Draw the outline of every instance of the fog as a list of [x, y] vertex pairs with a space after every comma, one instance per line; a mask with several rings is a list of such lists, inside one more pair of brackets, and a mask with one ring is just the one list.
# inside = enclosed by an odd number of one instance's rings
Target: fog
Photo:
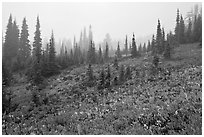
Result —
[[41, 26], [42, 38], [45, 42], [50, 36], [53, 29], [55, 37], [57, 43], [58, 41], [65, 39], [69, 39], [73, 41], [75, 35], [78, 42], [80, 36], [81, 30], [82, 32], [85, 26], [86, 28], [87, 35], [89, 30], [89, 26], [91, 23], [93, 34], [93, 40], [97, 43], [103, 40], [108, 32], [113, 40], [124, 40], [126, 34], [130, 40], [133, 32], [135, 33], [137, 39], [143, 39], [147, 37], [149, 38], [151, 35], [156, 33], [157, 20], [160, 19], [162, 27], [164, 27], [165, 31], [167, 32], [174, 29], [176, 21], [176, 11], [178, 7], [181, 14], [185, 17], [187, 12], [191, 11], [191, 10], [196, 3], [189, 3], [191, 2], [182, 3], [129, 3], [131, 2], [123, 3], [61, 3], [52, 2], [48, 3], [43, 3], [39, 2], [35, 3], [25, 3], [27, 2], [19, 3], [7, 3], [3, 2], [2, 5], [2, 15], [3, 35], [5, 35], [6, 27], [8, 22], [9, 14], [11, 13], [13, 18], [16, 19], [19, 29], [21, 29], [22, 21], [24, 17], [26, 17], [29, 30], [30, 37], [29, 38], [32, 43], [33, 39], [37, 15], [39, 15], [40, 21]]

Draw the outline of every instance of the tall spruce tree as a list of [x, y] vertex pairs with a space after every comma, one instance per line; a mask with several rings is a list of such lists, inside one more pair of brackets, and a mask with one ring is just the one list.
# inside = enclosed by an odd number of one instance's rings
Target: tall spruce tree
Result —
[[133, 32], [132, 44], [131, 55], [134, 59], [137, 55], [137, 49], [135, 41], [135, 36]]
[[56, 55], [55, 48], [55, 44], [53, 30], [52, 32], [49, 45], [49, 71], [50, 75], [52, 75], [56, 73], [57, 73], [57, 68], [56, 57], [55, 53]]
[[196, 42], [201, 42], [202, 40], [202, 18], [201, 14], [197, 14], [199, 15], [195, 16], [193, 30], [193, 41]]
[[13, 27], [12, 16], [11, 13], [8, 21], [6, 33], [5, 37], [5, 41], [3, 47], [3, 60], [10, 62], [11, 60], [14, 56], [13, 54], [12, 56], [12, 52], [9, 52], [13, 50], [13, 46], [14, 46], [12, 43], [13, 39], [12, 37], [13, 33], [12, 35], [13, 31]]
[[13, 31], [12, 36], [13, 34], [13, 39], [12, 43], [14, 46], [13, 45], [13, 50], [11, 51], [10, 52], [14, 51], [13, 52], [13, 56], [16, 57], [18, 53], [19, 45], [19, 30], [15, 19], [13, 25], [12, 31], [13, 29], [12, 33]]
[[41, 59], [42, 53], [41, 53], [42, 51], [41, 46], [42, 48], [42, 43], [40, 28], [39, 16], [38, 15], [37, 20], [36, 29], [34, 38], [33, 47], [33, 65], [31, 75], [31, 80], [32, 80], [34, 84], [38, 85], [42, 83], [43, 79], [42, 74]]
[[41, 52], [42, 42], [40, 28], [39, 16], [38, 15], [37, 20], [36, 29], [34, 38], [33, 47], [33, 56], [34, 56], [36, 61], [38, 62], [36, 63], [40, 63], [41, 56]]
[[26, 22], [26, 18], [23, 19], [23, 20], [21, 32], [20, 37], [19, 52], [18, 51], [20, 59], [20, 64], [24, 65], [23, 66], [25, 65], [25, 61], [30, 57], [31, 53], [31, 46], [30, 46], [28, 37], [29, 35], [28, 30], [28, 26]]
[[176, 39], [179, 44], [180, 38], [179, 39], [180, 30], [180, 16], [179, 9], [177, 9], [177, 14], [176, 21], [175, 34]]
[[123, 56], [121, 54], [119, 42], [118, 41], [118, 46], [116, 52], [116, 54], [117, 58], [121, 58]]
[[186, 33], [186, 41], [187, 43], [191, 43], [192, 41], [192, 23], [191, 18], [189, 18], [188, 25]]
[[182, 16], [181, 14], [180, 20], [180, 24], [179, 28], [180, 26], [179, 33], [179, 43], [181, 44], [185, 43], [185, 34], [184, 36], [185, 32], [185, 26], [184, 21]]
[[103, 63], [103, 57], [102, 52], [101, 45], [99, 45], [99, 50], [98, 57], [98, 61], [99, 63]]
[[162, 30], [162, 44], [161, 48], [163, 49], [161, 49], [163, 54], [164, 51], [165, 49], [165, 32], [163, 27]]
[[156, 52], [157, 49], [156, 48], [155, 36], [153, 34], [152, 38], [151, 45], [152, 50], [151, 48], [152, 52], [152, 55], [156, 55], [157, 50]]
[[157, 30], [156, 41], [156, 53], [161, 54], [162, 54], [163, 51], [161, 50], [163, 49], [162, 44], [162, 33], [161, 29], [160, 20], [158, 20]]

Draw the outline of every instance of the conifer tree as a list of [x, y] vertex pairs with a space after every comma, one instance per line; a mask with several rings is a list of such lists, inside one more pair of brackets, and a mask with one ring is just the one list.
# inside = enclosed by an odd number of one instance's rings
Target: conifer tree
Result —
[[103, 63], [103, 57], [102, 52], [101, 45], [99, 45], [99, 51], [98, 55], [99, 55], [98, 59], [99, 63]]
[[185, 26], [184, 21], [182, 16], [181, 14], [180, 20], [180, 24], [179, 28], [180, 26], [179, 31], [179, 43], [183, 44], [184, 42], [185, 44], [185, 34], [184, 36], [185, 30]]
[[137, 56], [137, 49], [135, 41], [135, 36], [133, 32], [132, 45], [131, 54], [133, 58]]
[[186, 41], [187, 43], [191, 43], [192, 41], [192, 23], [191, 18], [189, 18], [187, 31], [186, 34]]
[[13, 31], [12, 35], [13, 33], [13, 41], [12, 41], [14, 45], [13, 50], [13, 56], [16, 57], [18, 52], [19, 46], [19, 30], [17, 24], [16, 25], [16, 20], [14, 20], [13, 26], [12, 30], [13, 29], [12, 33]]
[[202, 40], [202, 18], [201, 14], [198, 14], [198, 16], [195, 16], [194, 22], [193, 33], [193, 38], [194, 42], [201, 42]]
[[42, 42], [40, 28], [39, 16], [38, 15], [37, 20], [36, 29], [34, 38], [33, 47], [33, 55], [37, 63], [40, 63], [41, 53]]
[[165, 49], [165, 32], [163, 27], [162, 29], [162, 44], [161, 48], [162, 52], [163, 53]]
[[13, 57], [10, 52], [13, 48], [12, 39], [12, 32], [13, 34], [12, 30], [13, 32], [12, 28], [13, 28], [12, 16], [11, 13], [8, 21], [6, 33], [5, 37], [5, 41], [3, 47], [3, 53], [4, 57], [3, 55], [3, 60], [10, 61], [11, 61], [12, 56]]
[[160, 20], [158, 20], [157, 30], [156, 41], [156, 53], [161, 54], [162, 54], [163, 50], [162, 52], [162, 33], [161, 29]]
[[34, 38], [33, 47], [33, 65], [31, 75], [31, 79], [34, 83], [34, 84], [38, 85], [42, 83], [43, 79], [42, 75], [41, 60], [41, 55], [42, 57], [41, 50], [42, 52], [41, 48], [42, 46], [41, 39], [42, 41], [41, 37], [40, 26], [39, 17], [37, 17], [37, 21], [35, 34]]
[[90, 42], [89, 47], [87, 54], [87, 62], [92, 64], [93, 63], [92, 60], [92, 56], [93, 46], [92, 48], [93, 42], [91, 41], [90, 40], [89, 44]]
[[56, 59], [55, 44], [53, 30], [52, 32], [49, 45], [49, 74], [52, 75], [56, 73], [57, 73], [57, 68]]
[[95, 65], [96, 61], [96, 56], [97, 58], [95, 48], [95, 43], [93, 41], [92, 50], [92, 63], [94, 63]]
[[118, 45], [116, 53], [117, 58], [121, 58], [122, 56], [120, 50], [120, 46], [118, 41]]
[[180, 40], [179, 36], [180, 32], [180, 20], [179, 9], [177, 9], [177, 14], [176, 21], [175, 34], [175, 36], [178, 43]]
[[30, 57], [31, 53], [31, 46], [30, 46], [28, 37], [29, 35], [28, 30], [28, 26], [26, 22], [26, 18], [23, 19], [23, 20], [21, 32], [20, 37], [19, 52], [18, 52], [20, 60], [20, 64], [24, 65], [23, 66], [25, 65], [25, 61]]
[[7, 67], [11, 68], [13, 71], [17, 69], [18, 69], [19, 65], [17, 56], [18, 52], [19, 44], [19, 30], [15, 20], [14, 21], [12, 24], [12, 17], [11, 13], [9, 19], [8, 23], [5, 37], [5, 41], [3, 47], [3, 59]]
[[156, 44], [154, 34], [152, 37], [151, 47], [152, 49], [152, 55], [155, 55], [156, 53], [157, 48], [156, 50]]

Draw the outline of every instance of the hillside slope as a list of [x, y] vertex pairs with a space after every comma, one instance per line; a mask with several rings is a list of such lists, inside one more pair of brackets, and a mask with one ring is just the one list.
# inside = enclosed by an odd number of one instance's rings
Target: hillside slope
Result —
[[[130, 59], [122, 60], [118, 65], [131, 66], [131, 74], [132, 78], [125, 81], [121, 84], [100, 90], [95, 85], [88, 87], [84, 85], [86, 74], [87, 66], [83, 66], [69, 70], [65, 70], [59, 75], [51, 78], [47, 80], [48, 84], [41, 92], [43, 96], [47, 97], [48, 101], [45, 105], [43, 102], [41, 106], [35, 107], [32, 101], [31, 90], [28, 83], [23, 80], [17, 80], [15, 85], [11, 86], [7, 90], [13, 91], [15, 95], [12, 100], [12, 104], [18, 104], [17, 109], [9, 114], [3, 116], [3, 134], [104, 134], [124, 134], [128, 135], [153, 134], [202, 134], [202, 49], [196, 44], [189, 44], [181, 45], [175, 49], [171, 60], [167, 60], [161, 59], [160, 70], [156, 75], [152, 75], [149, 65], [151, 62], [151, 57], [146, 59], [142, 57], [138, 59]], [[108, 64], [102, 65], [93, 65], [94, 76], [96, 77], [96, 83], [99, 82], [99, 74], [102, 67], [106, 68]], [[111, 64], [110, 66], [112, 79], [120, 74]]]

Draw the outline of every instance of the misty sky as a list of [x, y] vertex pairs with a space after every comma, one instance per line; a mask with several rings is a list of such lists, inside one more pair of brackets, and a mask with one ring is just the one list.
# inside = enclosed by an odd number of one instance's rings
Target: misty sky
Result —
[[141, 37], [155, 33], [156, 33], [157, 20], [160, 19], [162, 25], [165, 29], [165, 31], [174, 30], [175, 25], [176, 13], [178, 7], [185, 18], [187, 12], [191, 10], [196, 3], [183, 2], [183, 3], [128, 3], [62, 3], [58, 3], [54, 2], [48, 3], [43, 3], [39, 2], [35, 3], [25, 3], [27, 2], [19, 3], [7, 3], [3, 2], [2, 5], [2, 19], [3, 35], [5, 35], [6, 26], [8, 22], [10, 12], [16, 20], [21, 30], [22, 21], [24, 17], [26, 17], [30, 35], [29, 39], [33, 41], [37, 15], [39, 15], [41, 27], [42, 37], [43, 40], [50, 38], [51, 32], [53, 28], [56, 42], [63, 39], [69, 39], [73, 40], [74, 35], [76, 35], [76, 39], [79, 40], [80, 33], [85, 26], [88, 34], [88, 28], [90, 24], [92, 25], [93, 37], [95, 42], [103, 41], [106, 33], [110, 34], [112, 39], [124, 39], [126, 34], [131, 37], [133, 32], [136, 34], [136, 37]]

